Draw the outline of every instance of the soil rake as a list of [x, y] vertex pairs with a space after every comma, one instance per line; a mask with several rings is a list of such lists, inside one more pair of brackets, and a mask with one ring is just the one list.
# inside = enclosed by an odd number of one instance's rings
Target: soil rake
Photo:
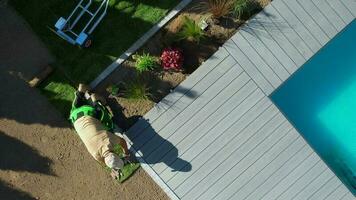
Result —
[[[60, 17], [56, 24], [55, 23], [56, 32], [59, 36], [70, 43], [74, 45], [78, 45], [84, 47], [88, 47], [92, 44], [92, 40], [90, 37], [91, 34], [99, 24], [106, 15], [109, 3], [109, 0], [102, 0], [99, 7], [93, 12], [89, 10], [92, 5], [93, 0], [80, 0], [80, 1], [72, 12], [67, 19]], [[80, 20], [84, 21], [82, 17], [85, 15], [90, 15], [86, 22], [80, 22], [86, 25], [82, 28], [78, 34], [74, 31]]]

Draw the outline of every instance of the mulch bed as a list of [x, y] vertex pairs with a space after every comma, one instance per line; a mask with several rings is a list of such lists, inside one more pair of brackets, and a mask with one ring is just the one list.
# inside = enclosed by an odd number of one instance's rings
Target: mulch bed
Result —
[[[201, 0], [193, 0], [186, 8], [149, 40], [146, 43], [137, 53], [139, 54], [148, 53], [153, 56], [160, 57], [163, 49], [169, 47], [175, 47], [181, 49], [184, 56], [183, 70], [179, 71], [165, 71], [160, 67], [152, 71], [142, 74], [138, 74], [134, 67], [135, 63], [134, 59], [131, 57], [127, 60], [97, 87], [95, 91], [108, 98], [110, 94], [107, 90], [108, 86], [139, 79], [142, 81], [150, 88], [150, 99], [135, 100], [131, 100], [118, 96], [109, 98], [108, 102], [115, 114], [115, 120], [123, 129], [127, 129], [135, 123], [137, 119], [145, 114], [157, 103], [162, 99], [199, 67], [202, 63], [214, 54], [229, 38], [235, 34], [237, 30], [245, 21], [243, 20], [238, 20], [231, 16], [229, 16], [212, 21], [207, 20], [209, 25], [205, 32], [205, 37], [198, 43], [187, 40], [176, 41], [172, 39], [179, 31], [185, 16], [190, 18], [198, 22], [203, 19], [206, 19], [206, 15], [199, 12], [196, 9]], [[261, 7], [250, 13], [243, 19], [248, 19], [266, 5], [266, 0], [261, 0]]]

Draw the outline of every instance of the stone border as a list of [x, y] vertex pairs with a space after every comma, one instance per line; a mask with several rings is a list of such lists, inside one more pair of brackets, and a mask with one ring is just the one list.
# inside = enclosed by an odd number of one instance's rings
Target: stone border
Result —
[[143, 46], [148, 39], [149, 39], [174, 17], [193, 0], [182, 0], [179, 4], [168, 13], [160, 22], [155, 25], [139, 39], [127, 50], [116, 60], [103, 71], [95, 80], [90, 83], [90, 88], [94, 88], [97, 86], [125, 61], [126, 60], [142, 46]]

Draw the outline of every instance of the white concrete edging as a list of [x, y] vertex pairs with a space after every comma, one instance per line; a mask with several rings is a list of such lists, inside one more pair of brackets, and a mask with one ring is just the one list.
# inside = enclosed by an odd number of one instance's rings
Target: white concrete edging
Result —
[[90, 83], [90, 88], [94, 88], [99, 85], [99, 83], [103, 81], [106, 78], [116, 69], [126, 60], [142, 46], [143, 46], [145, 42], [149, 39], [174, 17], [185, 7], [193, 0], [182, 0], [179, 4], [168, 13], [161, 21], [156, 24], [139, 39], [127, 50], [116, 60], [103, 71], [95, 80]]

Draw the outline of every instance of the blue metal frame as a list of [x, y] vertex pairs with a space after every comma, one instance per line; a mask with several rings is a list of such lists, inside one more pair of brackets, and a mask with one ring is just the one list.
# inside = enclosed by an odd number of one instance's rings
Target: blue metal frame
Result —
[[[99, 24], [106, 14], [108, 8], [109, 0], [102, 0], [100, 5], [95, 12], [90, 12], [89, 8], [92, 4], [92, 0], [80, 0], [80, 1], [72, 12], [67, 19], [62, 17], [56, 22], [55, 26], [57, 35], [58, 35], [65, 40], [74, 45], [84, 46], [88, 39], [90, 35], [95, 29]], [[79, 33], [75, 33], [73, 30], [81, 18], [84, 14], [88, 14], [91, 16], [83, 29]]]

